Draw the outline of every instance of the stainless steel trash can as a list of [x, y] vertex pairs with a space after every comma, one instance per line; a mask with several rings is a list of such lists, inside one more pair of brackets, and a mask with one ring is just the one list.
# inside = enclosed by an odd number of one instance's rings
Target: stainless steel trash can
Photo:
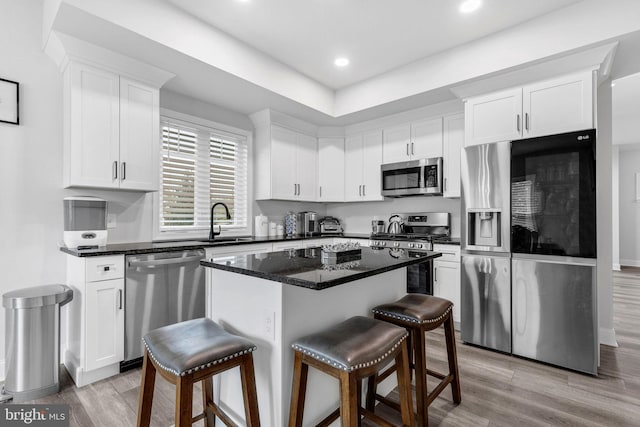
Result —
[[3, 295], [3, 305], [5, 309], [5, 360], [6, 366], [5, 393], [12, 395], [14, 402], [22, 402], [39, 398], [59, 391], [59, 352], [60, 306], [70, 301], [73, 297], [72, 289], [64, 285], [45, 285], [8, 292]]

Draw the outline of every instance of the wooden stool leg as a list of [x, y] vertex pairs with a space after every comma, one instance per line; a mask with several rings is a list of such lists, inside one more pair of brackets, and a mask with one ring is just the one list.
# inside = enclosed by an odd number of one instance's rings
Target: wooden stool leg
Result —
[[428, 426], [428, 402], [427, 398], [428, 392], [426, 374], [426, 359], [425, 338], [424, 331], [416, 328], [413, 339], [415, 363], [416, 404], [417, 410], [417, 423], [419, 427], [424, 427]]
[[367, 390], [365, 406], [368, 411], [374, 412], [376, 399], [375, 400], [376, 387], [377, 373], [367, 378]]
[[175, 427], [190, 427], [192, 423], [193, 385], [192, 379], [190, 375], [186, 375], [178, 378], [176, 385], [176, 398], [175, 421]]
[[215, 415], [209, 407], [209, 403], [213, 403], [213, 377], [209, 377], [201, 381], [202, 385], [203, 409], [205, 416], [205, 427], [215, 427]]
[[339, 379], [340, 383], [340, 407], [341, 427], [358, 427], [360, 421], [359, 412], [359, 403], [357, 400], [357, 380], [355, 374], [341, 370]]
[[137, 427], [148, 427], [150, 424], [154, 390], [155, 378], [156, 371], [154, 365], [149, 359], [148, 351], [145, 349], [143, 361], [140, 390], [139, 395]]
[[402, 351], [396, 356], [395, 361], [397, 368], [396, 370], [400, 400], [401, 412], [403, 427], [413, 427], [414, 423], [413, 406], [412, 401], [411, 381], [409, 363], [409, 350], [407, 339], [402, 344]]
[[451, 383], [453, 400], [456, 404], [461, 402], [461, 393], [456, 349], [453, 317], [450, 311], [448, 319], [444, 324], [449, 370], [449, 371], [453, 378]]
[[247, 427], [260, 427], [258, 404], [254, 370], [253, 357], [251, 353], [247, 353], [243, 358], [240, 368], [244, 402], [246, 418]]
[[302, 353], [295, 351], [294, 360], [294, 367], [292, 388], [289, 421], [289, 427], [301, 427], [302, 425], [306, 390], [308, 371], [308, 365], [302, 361]]

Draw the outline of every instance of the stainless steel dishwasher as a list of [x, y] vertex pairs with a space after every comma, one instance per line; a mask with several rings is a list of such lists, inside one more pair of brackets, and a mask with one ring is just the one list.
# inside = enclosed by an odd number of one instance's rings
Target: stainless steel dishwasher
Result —
[[205, 259], [205, 251], [201, 249], [184, 251], [156, 253], [126, 256], [125, 289], [125, 359], [120, 365], [122, 371], [140, 366], [144, 350], [142, 338], [147, 332], [160, 327], [179, 322], [205, 316], [205, 272], [199, 261]]

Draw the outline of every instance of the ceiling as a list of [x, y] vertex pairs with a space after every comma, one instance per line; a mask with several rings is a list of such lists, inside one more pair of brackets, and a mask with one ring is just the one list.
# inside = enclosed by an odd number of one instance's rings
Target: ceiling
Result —
[[[485, 0], [482, 8], [470, 15], [460, 15], [457, 9], [462, 0], [250, 0], [78, 0], [60, 0], [43, 2], [43, 42], [47, 45], [51, 31], [68, 35], [173, 73], [175, 77], [163, 86], [164, 91], [173, 92], [245, 115], [269, 108], [321, 126], [345, 126], [445, 101], [465, 98], [461, 88], [471, 87], [484, 92], [499, 89], [487, 86], [490, 79], [505, 87], [574, 71], [603, 61], [592, 61], [588, 51], [618, 42], [612, 76], [619, 77], [640, 71], [640, 20], [640, 2], [636, 0], [503, 0]], [[336, 55], [348, 55], [352, 64], [342, 69], [335, 68], [332, 61]]]
[[[334, 90], [342, 88], [438, 53], [523, 23], [583, 0], [484, 0], [481, 8], [469, 14], [460, 14], [458, 7], [462, 0], [280, 0], [214, 0], [164, 0], [195, 17]], [[338, 55], [350, 58], [350, 65], [339, 69], [332, 62]]]

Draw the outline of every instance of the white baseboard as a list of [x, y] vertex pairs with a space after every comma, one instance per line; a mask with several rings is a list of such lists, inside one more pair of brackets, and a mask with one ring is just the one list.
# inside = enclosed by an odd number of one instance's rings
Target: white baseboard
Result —
[[622, 259], [620, 259], [620, 265], [623, 266], [636, 267], [640, 267], [640, 260]]
[[618, 344], [616, 338], [615, 330], [612, 328], [599, 328], [599, 336], [600, 344], [605, 345], [612, 347], [618, 347]]
[[621, 269], [621, 264], [618, 264], [614, 263], [613, 266], [613, 270], [616, 271], [620, 271]]

